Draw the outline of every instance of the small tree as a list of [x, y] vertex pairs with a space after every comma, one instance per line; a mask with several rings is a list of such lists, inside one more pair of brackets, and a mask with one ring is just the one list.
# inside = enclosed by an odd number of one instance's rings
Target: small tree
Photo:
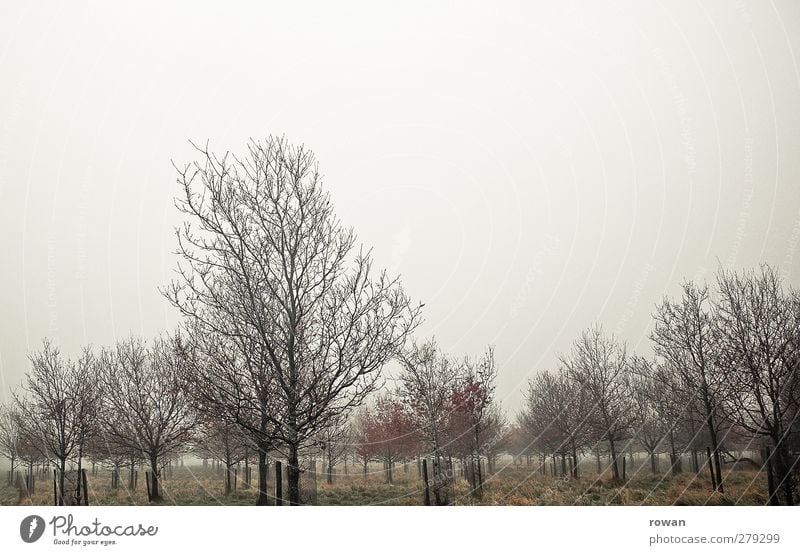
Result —
[[468, 427], [467, 433], [470, 437], [472, 455], [477, 474], [475, 493], [481, 496], [483, 492], [483, 477], [481, 467], [481, 447], [485, 439], [485, 433], [488, 425], [487, 419], [494, 395], [497, 372], [494, 355], [494, 349], [491, 345], [482, 357], [476, 360], [465, 359], [462, 382], [454, 392], [451, 401], [453, 412], [457, 415], [463, 415]]
[[400, 401], [388, 395], [382, 395], [376, 400], [373, 411], [373, 415], [368, 424], [369, 428], [367, 434], [374, 447], [373, 451], [384, 463], [386, 483], [393, 483], [393, 468], [397, 462], [411, 455], [415, 445], [414, 430], [411, 416]]
[[707, 285], [699, 286], [690, 281], [682, 285], [683, 295], [678, 301], [666, 298], [658, 305], [654, 316], [655, 326], [651, 336], [656, 354], [664, 359], [668, 367], [677, 373], [679, 378], [675, 383], [685, 387], [684, 393], [689, 400], [689, 409], [699, 409], [707, 432], [713, 459], [712, 471], [715, 475], [714, 481], [718, 491], [724, 492], [721, 471], [719, 422], [721, 418], [723, 395], [721, 391], [724, 379], [722, 370], [717, 364], [719, 348], [710, 307], [709, 295]]
[[149, 346], [139, 339], [131, 338], [117, 343], [113, 350], [105, 350], [102, 355], [98, 374], [103, 393], [103, 402], [100, 418], [103, 432], [117, 445], [123, 446], [130, 452], [142, 452], [150, 467], [150, 499], [158, 502], [161, 498], [159, 480], [162, 468], [168, 461], [168, 456], [183, 448], [193, 436], [197, 422], [197, 418], [191, 407], [188, 389], [182, 378], [181, 364], [183, 359], [179, 356], [173, 340], [160, 338], [153, 341]]
[[441, 351], [433, 338], [420, 345], [415, 344], [401, 356], [402, 368], [400, 376], [401, 389], [400, 394], [406, 406], [410, 407], [415, 427], [421, 431], [433, 460], [433, 471], [432, 488], [436, 505], [449, 504], [447, 490], [450, 480], [442, 468], [442, 442], [444, 434], [448, 427], [448, 420], [452, 413], [452, 397], [463, 375], [463, 365], [452, 360]]
[[8, 484], [12, 486], [16, 462], [19, 456], [21, 440], [21, 436], [19, 416], [12, 411], [9, 407], [0, 406], [0, 455], [9, 459], [10, 465], [10, 471]]
[[77, 360], [65, 359], [49, 341], [45, 340], [41, 350], [30, 356], [31, 370], [26, 376], [21, 394], [14, 397], [20, 411], [24, 411], [25, 418], [20, 419], [23, 434], [31, 439], [32, 444], [43, 450], [43, 456], [56, 460], [58, 473], [58, 504], [63, 505], [65, 501], [65, 473], [67, 460], [76, 457], [78, 462], [78, 476], [80, 472], [83, 451], [96, 430], [96, 418], [99, 401], [99, 390], [97, 386], [95, 358], [89, 349], [85, 349]]
[[225, 484], [224, 493], [228, 496], [232, 491], [232, 476], [234, 467], [245, 458], [248, 441], [247, 437], [242, 434], [240, 428], [234, 424], [225, 421], [203, 420], [200, 425], [196, 440], [197, 447], [195, 452], [204, 459], [211, 459], [219, 462], [225, 467]]
[[630, 395], [633, 401], [633, 417], [632, 424], [635, 437], [640, 445], [644, 448], [650, 459], [652, 473], [656, 474], [658, 470], [656, 456], [662, 450], [663, 444], [674, 424], [669, 421], [669, 416], [662, 412], [664, 391], [663, 383], [654, 377], [653, 364], [650, 360], [635, 356], [630, 360], [635, 371], [630, 380]]
[[375, 416], [369, 406], [365, 406], [358, 409], [351, 424], [355, 447], [355, 454], [363, 466], [363, 474], [365, 479], [368, 474], [368, 464], [377, 457], [377, 443], [376, 438], [372, 436], [378, 428], [374, 421]]
[[336, 464], [342, 460], [350, 448], [353, 439], [351, 435], [351, 427], [346, 419], [342, 418], [333, 422], [318, 434], [318, 441], [322, 448], [323, 456], [323, 463], [326, 467], [326, 477], [328, 485], [333, 483], [333, 475]]
[[585, 393], [589, 407], [589, 424], [597, 439], [607, 441], [610, 452], [612, 470], [614, 481], [619, 482], [621, 478], [617, 461], [619, 441], [630, 437], [634, 415], [634, 411], [628, 391], [629, 366], [625, 347], [617, 342], [613, 336], [608, 337], [604, 334], [601, 326], [596, 326], [584, 332], [574, 344], [570, 356], [561, 358], [571, 377]]
[[584, 446], [590, 432], [587, 420], [589, 412], [586, 395], [582, 387], [570, 377], [567, 371], [563, 369], [556, 373], [546, 371], [539, 374], [529, 381], [522, 412], [520, 416], [520, 422], [527, 431], [527, 436], [535, 438], [535, 443], [543, 453], [562, 456], [562, 473], [566, 475], [566, 457], [571, 458], [572, 478], [578, 478], [578, 451]]

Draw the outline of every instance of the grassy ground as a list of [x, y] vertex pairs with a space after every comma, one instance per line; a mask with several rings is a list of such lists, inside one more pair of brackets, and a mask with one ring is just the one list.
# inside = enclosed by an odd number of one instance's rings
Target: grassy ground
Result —
[[[763, 473], [745, 470], [731, 471], [725, 475], [725, 494], [713, 493], [708, 477], [684, 473], [675, 477], [641, 471], [630, 477], [624, 486], [615, 486], [608, 476], [599, 477], [588, 473], [579, 480], [567, 480], [539, 475], [532, 466], [508, 466], [488, 478], [482, 499], [473, 496], [466, 481], [457, 478], [454, 485], [454, 497], [456, 505], [756, 505], [764, 505], [766, 501], [766, 479]], [[323, 475], [318, 478], [317, 505], [421, 505], [423, 500], [422, 485], [414, 465], [410, 465], [405, 472], [402, 466], [396, 470], [394, 484], [386, 484], [380, 471], [365, 477], [360, 474], [336, 475], [333, 485], [326, 484]], [[181, 468], [162, 480], [163, 504], [176, 505], [254, 505], [256, 493], [253, 489], [240, 489], [226, 496], [222, 477], [206, 468]], [[110, 484], [110, 473], [106, 471], [89, 477], [89, 498], [92, 505], [148, 505], [141, 472], [137, 491], [130, 492], [124, 487], [112, 491]], [[30, 504], [52, 505], [52, 482], [41, 480], [37, 485], [37, 492], [31, 496], [20, 496], [16, 488], [4, 486], [0, 489], [0, 505]], [[127, 483], [124, 474], [120, 483]]]

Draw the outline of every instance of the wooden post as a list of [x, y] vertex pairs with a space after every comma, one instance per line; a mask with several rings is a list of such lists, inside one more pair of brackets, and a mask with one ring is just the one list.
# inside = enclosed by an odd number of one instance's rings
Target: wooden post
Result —
[[282, 475], [281, 462], [276, 460], [275, 467], [275, 502], [276, 506], [282, 506]]
[[708, 466], [710, 471], [711, 475], [712, 490], [717, 491], [717, 484], [716, 477], [713, 465], [713, 461], [710, 447], [707, 447], [706, 449]]
[[87, 477], [87, 472], [85, 468], [81, 470], [82, 477], [83, 495], [84, 505], [89, 506], [88, 496]]
[[424, 490], [424, 506], [431, 506], [430, 493], [428, 479], [427, 463], [427, 459], [422, 459], [422, 474]]

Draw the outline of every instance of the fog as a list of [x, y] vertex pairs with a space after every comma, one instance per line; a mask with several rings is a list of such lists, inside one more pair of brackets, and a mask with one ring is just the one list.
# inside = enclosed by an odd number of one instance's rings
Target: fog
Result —
[[176, 328], [178, 316], [158, 292], [174, 275], [175, 175], [171, 162], [186, 163], [196, 157], [188, 141], [209, 142], [211, 150], [241, 152], [249, 138], [277, 134], [314, 149], [338, 215], [373, 252], [378, 264], [400, 274], [407, 292], [426, 304], [419, 337], [435, 335], [449, 353], [474, 355], [495, 343], [499, 369], [498, 395], [508, 411], [517, 409], [522, 385], [534, 372], [558, 366], [558, 357], [584, 327], [599, 321], [638, 351], [647, 352], [653, 303], [676, 291], [681, 279], [712, 279], [717, 267], [740, 268], [766, 262], [777, 265], [791, 284], [800, 282], [800, 68], [800, 6], [795, 2], [624, 2], [599, 6], [594, 2], [394, 3], [277, 3], [269, 6], [142, 3], [113, 7], [103, 2], [0, 6], [0, 376], [3, 401], [28, 369], [27, 355], [47, 336], [73, 354], [84, 344], [105, 345], [131, 333], [149, 336]]

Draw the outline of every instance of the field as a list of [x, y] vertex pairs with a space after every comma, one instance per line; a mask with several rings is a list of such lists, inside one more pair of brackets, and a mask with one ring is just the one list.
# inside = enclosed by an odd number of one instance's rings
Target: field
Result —
[[[748, 470], [732, 470], [724, 473], [725, 494], [714, 493], [707, 475], [697, 476], [691, 473], [683, 473], [673, 477], [665, 473], [653, 474], [642, 470], [632, 474], [624, 486], [614, 486], [609, 476], [586, 473], [579, 481], [539, 475], [534, 467], [508, 465], [487, 478], [482, 499], [471, 495], [468, 483], [459, 477], [454, 484], [455, 505], [751, 505], [764, 505], [766, 501], [766, 478], [764, 473]], [[348, 475], [338, 468], [332, 485], [327, 484], [323, 475], [317, 476], [317, 505], [423, 505], [422, 484], [414, 464], [405, 468], [401, 465], [396, 468], [393, 485], [385, 483], [382, 472], [373, 468], [366, 478], [351, 467]], [[218, 472], [199, 466], [177, 469], [162, 481], [164, 505], [255, 505], [255, 491], [251, 488], [242, 489], [241, 483], [235, 492], [225, 495], [223, 478]], [[112, 490], [108, 470], [89, 476], [89, 500], [91, 505], [148, 505], [142, 480], [136, 491], [129, 493], [124, 486], [127, 482], [123, 474], [119, 490]], [[32, 496], [19, 496], [18, 489], [5, 485], [0, 490], [0, 505], [32, 504], [37, 505], [52, 505], [52, 482], [41, 480]]]

